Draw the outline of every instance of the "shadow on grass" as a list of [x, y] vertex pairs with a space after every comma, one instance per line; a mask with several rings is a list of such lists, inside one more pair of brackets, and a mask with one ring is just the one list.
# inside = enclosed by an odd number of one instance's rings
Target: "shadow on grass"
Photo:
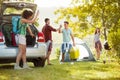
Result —
[[0, 70], [3, 69], [1, 70], [6, 69], [13, 69], [14, 67], [14, 65], [8, 64], [4, 64], [0, 66]]
[[116, 78], [114, 78], [110, 77], [112, 78], [106, 78], [104, 79], [92, 78], [88, 80], [120, 80], [120, 77]]

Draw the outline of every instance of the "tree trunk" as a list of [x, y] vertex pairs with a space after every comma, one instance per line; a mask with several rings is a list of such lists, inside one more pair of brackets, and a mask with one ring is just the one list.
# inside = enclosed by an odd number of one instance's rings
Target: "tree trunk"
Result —
[[107, 34], [106, 27], [105, 22], [106, 24], [104, 17], [104, 10], [106, 9], [102, 9], [102, 26], [104, 29], [104, 39], [107, 40]]
[[106, 27], [104, 27], [104, 36], [105, 42], [107, 39], [107, 34]]

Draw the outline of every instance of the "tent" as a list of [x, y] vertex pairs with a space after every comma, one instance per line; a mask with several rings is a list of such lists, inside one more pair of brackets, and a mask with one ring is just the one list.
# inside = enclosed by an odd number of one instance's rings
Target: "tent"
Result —
[[[75, 37], [75, 42], [76, 46], [79, 50], [79, 58], [75, 60], [78, 61], [95, 61], [95, 59], [90, 49], [84, 41], [80, 39]], [[62, 53], [61, 52], [59, 60], [60, 59], [61, 60]], [[69, 62], [68, 58], [67, 57], [65, 61], [68, 62]], [[67, 56], [68, 57], [70, 55], [65, 55], [65, 58]]]

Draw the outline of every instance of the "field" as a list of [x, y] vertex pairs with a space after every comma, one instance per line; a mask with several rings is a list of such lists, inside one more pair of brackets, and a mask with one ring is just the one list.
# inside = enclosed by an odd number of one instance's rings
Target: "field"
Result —
[[14, 70], [13, 68], [13, 64], [8, 64], [0, 65], [0, 80], [120, 80], [120, 65], [116, 64], [118, 63], [112, 62], [108, 62], [105, 64], [102, 63], [102, 61], [92, 62], [75, 62], [74, 64], [68, 63], [61, 64], [57, 61], [59, 60], [52, 60], [52, 63], [55, 65], [47, 65], [43, 68], [37, 67], [38, 68], [33, 67], [32, 63], [29, 63], [29, 65], [33, 68], [29, 70], [28, 69], [18, 70]]

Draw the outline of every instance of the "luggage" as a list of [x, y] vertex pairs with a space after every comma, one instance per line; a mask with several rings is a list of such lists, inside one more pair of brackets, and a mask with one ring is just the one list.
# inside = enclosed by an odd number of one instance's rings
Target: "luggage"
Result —
[[12, 19], [12, 24], [13, 28], [12, 29], [13, 33], [18, 34], [19, 32], [18, 23], [19, 25], [20, 16], [13, 16]]
[[3, 39], [3, 35], [1, 31], [0, 32], [0, 42], [1, 42], [5, 41]]
[[11, 33], [12, 43], [13, 46], [17, 46], [15, 38], [15, 34], [13, 33]]
[[70, 59], [72, 60], [74, 60], [78, 59], [80, 55], [79, 50], [77, 47], [72, 47], [70, 50]]
[[18, 39], [17, 34], [18, 34], [20, 30], [19, 31], [20, 27], [19, 29], [18, 27], [20, 19], [20, 16], [13, 16], [12, 19], [12, 31], [11, 35], [12, 39], [12, 44], [13, 46], [17, 46], [17, 39], [18, 41], [17, 37]]

